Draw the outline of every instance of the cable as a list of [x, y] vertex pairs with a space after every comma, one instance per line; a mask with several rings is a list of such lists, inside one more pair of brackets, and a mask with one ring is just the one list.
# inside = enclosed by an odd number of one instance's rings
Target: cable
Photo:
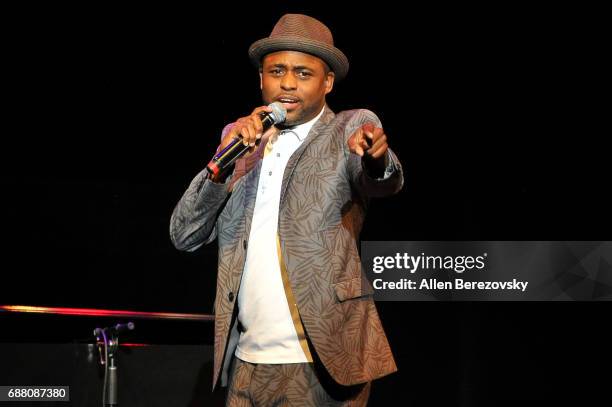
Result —
[[101, 330], [104, 339], [105, 361], [105, 370], [104, 374], [103, 391], [103, 398], [102, 396], [103, 403], [103, 407], [106, 407], [106, 398], [107, 388], [108, 366], [108, 344], [105, 330]]

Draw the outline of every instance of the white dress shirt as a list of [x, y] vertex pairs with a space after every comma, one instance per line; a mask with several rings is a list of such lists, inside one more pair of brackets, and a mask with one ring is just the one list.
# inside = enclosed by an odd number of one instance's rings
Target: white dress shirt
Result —
[[262, 163], [249, 239], [245, 266], [238, 295], [239, 319], [242, 329], [235, 355], [242, 360], [252, 363], [280, 364], [309, 362], [300, 344], [292, 318], [283, 284], [277, 248], [277, 234], [281, 188], [285, 168], [291, 156], [304, 141], [312, 127], [322, 115], [323, 109], [314, 119], [290, 129], [284, 130], [275, 138], [269, 140]]

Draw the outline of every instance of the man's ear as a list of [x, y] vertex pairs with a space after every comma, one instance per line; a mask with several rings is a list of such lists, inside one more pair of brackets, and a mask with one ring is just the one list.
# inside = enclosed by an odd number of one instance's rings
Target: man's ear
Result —
[[325, 81], [325, 93], [326, 95], [332, 91], [334, 83], [335, 77], [335, 73], [332, 71], [331, 71], [327, 73]]

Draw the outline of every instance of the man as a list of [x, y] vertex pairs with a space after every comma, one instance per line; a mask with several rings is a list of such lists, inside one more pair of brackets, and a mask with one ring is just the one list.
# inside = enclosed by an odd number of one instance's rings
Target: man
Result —
[[255, 42], [249, 49], [250, 58], [259, 69], [263, 103], [281, 102], [287, 110], [286, 121], [264, 132], [259, 113], [272, 110], [265, 105], [224, 128], [220, 148], [225, 148], [236, 136], [251, 147], [248, 153], [237, 161], [233, 170], [211, 178], [205, 170], [195, 177], [173, 212], [170, 230], [172, 241], [178, 249], [191, 251], [218, 238], [219, 250], [218, 276], [215, 305], [215, 347], [213, 389], [219, 380], [225, 385], [229, 374], [228, 405], [366, 405], [372, 380], [394, 372], [396, 366], [372, 299], [372, 289], [361, 270], [357, 243], [369, 199], [393, 194], [401, 189], [403, 182], [401, 164], [388, 147], [387, 138], [377, 117], [368, 110], [343, 111], [335, 115], [326, 105], [326, 95], [331, 92], [335, 81], [343, 79], [348, 72], [348, 59], [334, 44], [330, 30], [316, 19], [303, 15], [287, 14], [279, 20], [269, 37]]

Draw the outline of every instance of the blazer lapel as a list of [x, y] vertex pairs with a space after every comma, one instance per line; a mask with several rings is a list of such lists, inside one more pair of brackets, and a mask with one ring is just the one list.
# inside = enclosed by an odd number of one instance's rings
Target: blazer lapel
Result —
[[245, 236], [248, 238], [256, 200], [259, 176], [261, 169], [262, 164], [262, 160], [260, 158], [251, 171], [245, 175], [245, 200], [244, 204], [245, 210]]
[[293, 153], [288, 162], [284, 172], [281, 190], [280, 207], [284, 206], [283, 205], [287, 188], [293, 174], [295, 168], [303, 153], [310, 143], [324, 133], [323, 131], [335, 116], [334, 112], [326, 105], [323, 113], [321, 117], [314, 125], [309, 132], [307, 137], [297, 150]]
[[244, 204], [245, 226], [245, 236], [249, 237], [250, 229], [256, 200], [260, 171], [261, 173], [262, 162], [266, 146], [269, 140], [277, 130], [274, 128], [264, 135], [255, 153], [246, 158], [239, 159], [236, 163], [235, 176], [237, 178], [234, 182], [242, 179], [244, 186]]

